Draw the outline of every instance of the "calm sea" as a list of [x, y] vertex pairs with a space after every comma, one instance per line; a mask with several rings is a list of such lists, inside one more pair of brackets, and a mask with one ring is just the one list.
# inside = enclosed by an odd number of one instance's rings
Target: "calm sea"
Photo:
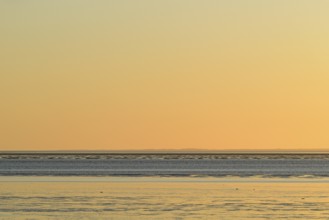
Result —
[[33, 219], [105, 219], [215, 219], [328, 219], [329, 213], [329, 177], [329, 154], [228, 154], [190, 154], [183, 153], [157, 154], [69, 153], [0, 153], [0, 219], [18, 220]]
[[205, 176], [218, 177], [232, 176], [241, 177], [251, 177], [255, 176], [266, 177], [306, 177], [310, 178], [315, 177], [329, 177], [329, 154], [111, 154], [101, 153], [79, 154], [76, 153], [56, 154], [37, 153], [33, 154], [16, 154], [0, 154], [0, 175], [5, 176], [15, 176], [19, 175], [32, 176], [186, 176], [201, 177]]

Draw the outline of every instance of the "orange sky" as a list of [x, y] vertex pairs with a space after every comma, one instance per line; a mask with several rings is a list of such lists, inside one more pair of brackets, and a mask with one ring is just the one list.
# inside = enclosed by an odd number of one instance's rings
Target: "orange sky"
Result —
[[0, 59], [0, 150], [75, 150], [174, 149], [189, 148], [218, 150], [227, 149], [329, 149], [329, 42], [328, 15], [329, 1], [244, 0], [222, 1], [173, 0], [161, 1], [142, 0], [102, 1], [72, 0], [47, 1], [34, 0], [30, 1], [0, 1]]

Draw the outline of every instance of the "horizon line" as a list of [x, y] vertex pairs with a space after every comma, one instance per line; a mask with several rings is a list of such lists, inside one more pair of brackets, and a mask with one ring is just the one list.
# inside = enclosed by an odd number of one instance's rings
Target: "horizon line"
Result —
[[311, 152], [315, 153], [328, 152], [329, 154], [329, 149], [318, 148], [316, 149], [279, 149], [281, 148], [273, 149], [223, 149], [219, 150], [205, 149], [195, 149], [187, 148], [185, 149], [142, 149], [138, 150], [134, 149], [112, 150], [107, 150], [101, 149], [93, 150], [79, 149], [75, 150], [71, 149], [65, 150], [37, 150], [33, 149], [29, 150], [1, 150], [0, 148], [0, 153], [94, 153], [149, 153], [264, 153], [281, 153], [279, 152], [286, 153], [311, 153]]

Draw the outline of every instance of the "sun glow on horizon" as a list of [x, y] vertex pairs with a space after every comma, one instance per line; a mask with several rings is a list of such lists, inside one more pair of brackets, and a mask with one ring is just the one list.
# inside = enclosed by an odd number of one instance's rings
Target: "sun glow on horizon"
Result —
[[84, 0], [34, 1], [0, 1], [1, 52], [0, 81], [0, 150], [102, 150], [180, 149], [184, 148], [217, 150], [252, 149], [258, 150], [285, 149], [329, 149], [329, 101], [329, 56], [328, 1], [239, 0], [231, 1], [210, 1], [182, 0], [155, 1], [145, 0], [101, 1], [93, 2]]

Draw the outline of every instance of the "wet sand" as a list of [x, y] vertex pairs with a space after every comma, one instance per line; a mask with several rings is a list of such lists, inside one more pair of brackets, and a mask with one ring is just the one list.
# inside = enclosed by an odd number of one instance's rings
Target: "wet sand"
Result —
[[329, 181], [325, 179], [300, 179], [228, 178], [172, 178], [142, 177], [138, 178], [128, 177], [0, 177], [0, 219], [279, 219], [283, 218], [296, 219], [326, 219], [329, 215]]

